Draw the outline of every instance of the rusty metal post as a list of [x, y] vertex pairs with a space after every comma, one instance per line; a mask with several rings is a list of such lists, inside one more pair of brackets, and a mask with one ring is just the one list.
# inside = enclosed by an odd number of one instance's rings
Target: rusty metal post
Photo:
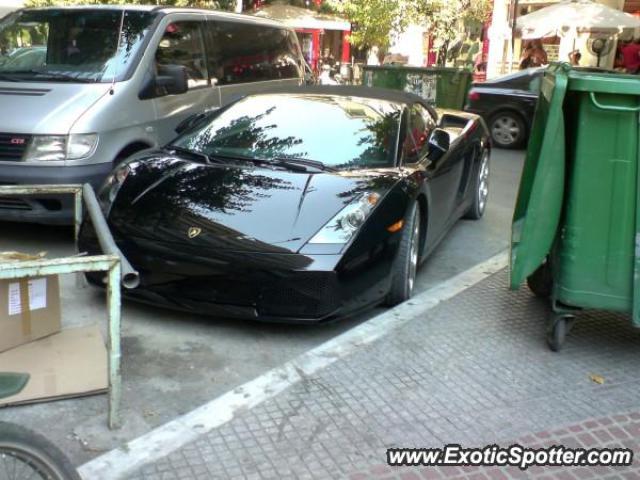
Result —
[[109, 270], [107, 290], [107, 298], [109, 318], [109, 382], [109, 416], [108, 420], [110, 429], [120, 428], [121, 375], [121, 292], [120, 288], [121, 270], [120, 260], [113, 263]]
[[[120, 288], [121, 276], [120, 256], [113, 254], [82, 257], [78, 256], [55, 259], [46, 259], [14, 262], [0, 263], [0, 279], [15, 279], [27, 277], [92, 272], [108, 271], [107, 297], [108, 317], [108, 333], [109, 399], [108, 424], [111, 429], [117, 428], [121, 425], [120, 410], [122, 385], [121, 374], [121, 292]], [[42, 193], [51, 194], [74, 194], [74, 236], [77, 250], [77, 242], [80, 227], [82, 220], [83, 185], [23, 185], [21, 186], [0, 186], [0, 195], [30, 195]]]

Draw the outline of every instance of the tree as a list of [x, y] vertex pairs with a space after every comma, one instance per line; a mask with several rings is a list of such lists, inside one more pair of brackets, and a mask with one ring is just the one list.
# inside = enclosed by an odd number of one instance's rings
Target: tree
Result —
[[421, 24], [428, 28], [431, 34], [443, 44], [442, 64], [444, 63], [449, 44], [458, 37], [461, 27], [466, 22], [484, 22], [489, 16], [492, 6], [492, 0], [334, 0], [333, 3], [337, 11], [347, 17], [354, 25], [354, 29], [350, 37], [350, 43], [359, 48], [369, 48], [375, 45], [384, 48], [389, 45], [391, 35], [402, 33], [410, 23]]
[[444, 65], [451, 42], [457, 39], [463, 26], [470, 23], [483, 23], [488, 19], [492, 9], [492, 0], [423, 0], [414, 4], [414, 18], [423, 18], [430, 33], [441, 45], [438, 55], [438, 64]]
[[353, 30], [349, 38], [350, 43], [355, 47], [365, 49], [375, 46], [383, 48], [388, 46], [391, 34], [402, 32], [408, 23], [406, 13], [409, 2], [404, 0], [345, 0], [334, 2], [336, 11], [350, 20], [354, 26]]

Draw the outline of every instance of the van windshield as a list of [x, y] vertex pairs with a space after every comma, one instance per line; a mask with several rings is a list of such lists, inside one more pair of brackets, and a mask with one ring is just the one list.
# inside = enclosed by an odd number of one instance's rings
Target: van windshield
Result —
[[0, 20], [0, 81], [23, 82], [107, 82], [123, 80], [129, 68], [134, 61], [156, 16], [155, 12], [99, 9], [39, 9], [19, 11]]

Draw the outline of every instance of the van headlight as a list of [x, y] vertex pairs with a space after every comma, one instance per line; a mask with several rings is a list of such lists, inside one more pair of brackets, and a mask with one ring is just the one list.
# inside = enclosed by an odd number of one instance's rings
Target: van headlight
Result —
[[337, 213], [330, 221], [309, 240], [308, 244], [343, 244], [348, 242], [364, 223], [373, 209], [380, 199], [380, 195], [376, 193], [364, 193]]
[[67, 153], [67, 160], [73, 160], [85, 158], [91, 156], [94, 152], [98, 142], [98, 134], [72, 134], [68, 136]]
[[88, 157], [93, 154], [98, 142], [98, 134], [73, 134], [68, 136], [58, 135], [36, 135], [32, 137], [24, 158], [25, 161], [54, 161], [75, 160]]

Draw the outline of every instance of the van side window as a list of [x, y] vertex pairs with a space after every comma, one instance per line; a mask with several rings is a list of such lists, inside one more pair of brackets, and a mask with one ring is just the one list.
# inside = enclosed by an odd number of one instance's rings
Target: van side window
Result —
[[206, 86], [209, 84], [207, 67], [205, 58], [204, 43], [201, 27], [201, 22], [188, 21], [170, 23], [166, 28], [156, 52], [156, 63], [159, 75], [161, 74], [163, 66], [177, 65], [186, 67], [189, 89]]
[[213, 84], [222, 85], [293, 78], [299, 78], [303, 75], [300, 70], [299, 57], [296, 46], [296, 41], [288, 30], [258, 25], [235, 22], [225, 22], [217, 20], [211, 20], [207, 22], [210, 35], [209, 54], [209, 66], [211, 73], [211, 80]]

